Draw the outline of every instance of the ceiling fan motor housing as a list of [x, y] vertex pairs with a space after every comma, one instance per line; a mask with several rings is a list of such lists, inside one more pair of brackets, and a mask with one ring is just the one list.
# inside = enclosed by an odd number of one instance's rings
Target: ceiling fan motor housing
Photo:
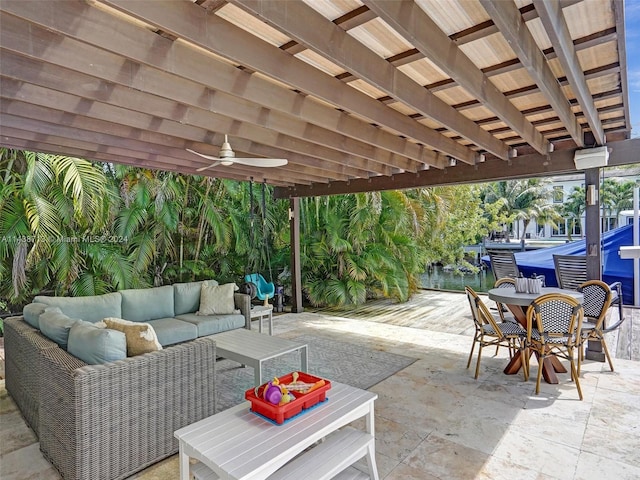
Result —
[[225, 162], [224, 159], [232, 159], [236, 156], [229, 143], [226, 134], [225, 139], [219, 151], [219, 158], [222, 160], [220, 164], [227, 166], [231, 165], [234, 162]]

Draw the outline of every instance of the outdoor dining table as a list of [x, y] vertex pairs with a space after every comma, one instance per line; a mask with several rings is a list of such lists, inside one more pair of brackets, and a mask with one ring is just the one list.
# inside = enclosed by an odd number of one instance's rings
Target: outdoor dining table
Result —
[[[565, 294], [575, 298], [578, 302], [582, 303], [584, 299], [582, 293], [576, 291], [552, 287], [542, 287], [540, 293], [524, 293], [516, 292], [514, 287], [492, 288], [487, 293], [489, 298], [506, 306], [511, 312], [519, 323], [526, 329], [527, 325], [526, 311], [530, 304], [537, 298], [542, 295], [555, 293], [560, 294]], [[554, 354], [545, 358], [542, 366], [543, 372], [543, 377], [547, 383], [554, 384], [559, 383], [555, 372], [566, 373], [566, 369], [557, 358]], [[504, 370], [504, 374], [516, 374], [522, 367], [522, 362], [521, 353], [517, 352]]]

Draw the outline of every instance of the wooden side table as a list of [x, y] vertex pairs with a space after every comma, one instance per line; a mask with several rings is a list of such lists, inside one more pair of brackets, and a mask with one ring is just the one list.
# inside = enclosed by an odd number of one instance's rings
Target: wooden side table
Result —
[[269, 335], [273, 335], [273, 320], [272, 316], [273, 310], [273, 305], [267, 306], [255, 306], [251, 309], [250, 316], [251, 320], [258, 319], [259, 321], [259, 332], [262, 333], [263, 323], [263, 319], [267, 319], [269, 331]]

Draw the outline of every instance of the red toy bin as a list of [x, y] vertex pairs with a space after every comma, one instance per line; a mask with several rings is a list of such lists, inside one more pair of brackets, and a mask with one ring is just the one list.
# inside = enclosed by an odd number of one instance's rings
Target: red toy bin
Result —
[[[306, 383], [315, 383], [323, 379], [325, 384], [318, 388], [308, 393], [303, 393], [295, 391], [292, 392], [296, 399], [286, 404], [280, 406], [272, 404], [260, 397], [256, 396], [255, 388], [250, 389], [245, 392], [245, 398], [251, 402], [251, 410], [271, 420], [277, 424], [282, 424], [287, 420], [318, 404], [326, 399], [326, 393], [331, 387], [331, 381], [302, 372], [298, 372], [298, 381]], [[291, 373], [277, 378], [282, 386], [293, 382], [293, 373]], [[259, 390], [263, 389], [265, 385], [260, 385]]]

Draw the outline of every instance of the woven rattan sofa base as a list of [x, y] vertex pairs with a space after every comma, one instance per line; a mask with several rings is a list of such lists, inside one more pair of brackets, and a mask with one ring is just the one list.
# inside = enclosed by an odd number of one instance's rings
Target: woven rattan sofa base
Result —
[[[38, 365], [37, 372], [38, 435], [41, 450], [65, 480], [112, 480], [123, 479], [178, 451], [178, 444], [173, 435], [174, 431], [215, 413], [215, 341], [210, 337], [204, 337], [158, 351], [102, 365], [88, 365], [59, 347], [42, 349], [28, 357], [17, 357], [28, 365]], [[27, 336], [16, 335], [20, 328], [11, 320], [12, 336], [5, 338], [7, 365], [11, 351], [27, 351]], [[21, 394], [25, 389], [20, 377], [14, 377], [12, 397], [18, 402], [13, 392]], [[35, 330], [32, 335], [42, 335]], [[7, 343], [15, 344], [7, 349]], [[20, 317], [17, 322], [25, 323]]]
[[58, 345], [44, 336], [37, 330], [22, 320], [22, 317], [11, 317], [5, 319], [3, 323], [5, 340], [4, 344], [5, 352], [5, 384], [7, 391], [15, 402], [30, 428], [38, 435], [39, 431], [39, 407], [40, 401], [39, 388], [41, 351], [48, 349], [59, 349]]

